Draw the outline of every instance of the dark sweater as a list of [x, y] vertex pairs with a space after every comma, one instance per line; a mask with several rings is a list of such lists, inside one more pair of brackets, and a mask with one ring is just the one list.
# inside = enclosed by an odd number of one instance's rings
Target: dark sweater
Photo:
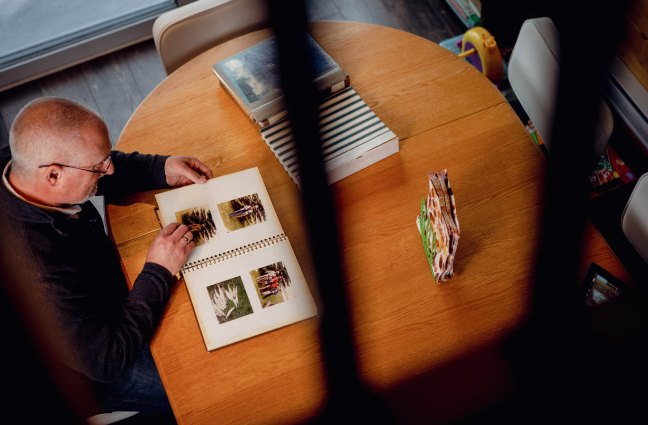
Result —
[[[10, 256], [11, 272], [19, 276], [20, 288], [48, 320], [49, 337], [63, 347], [65, 352], [60, 361], [68, 367], [97, 382], [107, 382], [117, 379], [127, 372], [149, 340], [169, 297], [172, 280], [170, 272], [159, 264], [147, 263], [135, 281], [132, 291], [128, 291], [127, 284], [116, 249], [105, 233], [100, 215], [90, 202], [84, 203], [77, 219], [52, 213], [18, 199], [0, 183], [0, 234], [3, 254]], [[113, 151], [112, 156], [115, 172], [99, 179], [99, 195], [103, 195], [107, 203], [136, 192], [167, 188], [164, 170], [165, 157]], [[0, 149], [0, 174], [10, 159], [9, 148]]]

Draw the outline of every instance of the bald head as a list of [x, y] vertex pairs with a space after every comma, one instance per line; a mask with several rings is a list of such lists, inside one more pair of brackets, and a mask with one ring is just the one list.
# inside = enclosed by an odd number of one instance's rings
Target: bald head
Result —
[[12, 158], [12, 168], [11, 172], [26, 181], [33, 179], [37, 174], [39, 166], [54, 163], [84, 166], [87, 162], [87, 154], [96, 148], [93, 144], [109, 141], [107, 129], [102, 119], [92, 110], [76, 102], [67, 99], [52, 97], [42, 97], [27, 104], [17, 115], [10, 129], [9, 142]]

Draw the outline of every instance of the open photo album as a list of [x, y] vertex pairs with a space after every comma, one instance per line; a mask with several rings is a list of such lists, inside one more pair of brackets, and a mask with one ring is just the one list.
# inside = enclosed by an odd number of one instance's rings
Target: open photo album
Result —
[[186, 263], [181, 269], [206, 347], [210, 351], [317, 315], [317, 309], [289, 241], [282, 229], [258, 169], [254, 168], [212, 179], [203, 185], [192, 185], [155, 195], [159, 209], [158, 214], [162, 227], [176, 221], [187, 225], [194, 235], [195, 246]]

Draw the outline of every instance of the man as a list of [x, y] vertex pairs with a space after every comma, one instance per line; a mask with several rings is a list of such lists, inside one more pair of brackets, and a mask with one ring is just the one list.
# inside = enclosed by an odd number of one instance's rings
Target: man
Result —
[[40, 98], [30, 103], [20, 111], [10, 130], [9, 148], [0, 149], [0, 170], [2, 177], [0, 188], [0, 220], [1, 248], [14, 276], [15, 288], [39, 316], [48, 345], [54, 349], [66, 376], [80, 385], [91, 386], [96, 392], [100, 411], [131, 410], [151, 413], [171, 410], [147, 344], [169, 297], [173, 276], [179, 271], [193, 248], [192, 235], [185, 225], [174, 223], [161, 230], [149, 249], [143, 269], [129, 293], [118, 254], [106, 233], [99, 213], [89, 200], [97, 193], [110, 202], [136, 192], [201, 183], [212, 177], [212, 171], [195, 158], [154, 156], [112, 151], [106, 125], [94, 112], [73, 101], [59, 98]]
[[278, 288], [274, 288], [267, 291], [263, 290], [261, 293], [264, 299], [272, 295], [276, 295], [279, 293], [279, 289]]

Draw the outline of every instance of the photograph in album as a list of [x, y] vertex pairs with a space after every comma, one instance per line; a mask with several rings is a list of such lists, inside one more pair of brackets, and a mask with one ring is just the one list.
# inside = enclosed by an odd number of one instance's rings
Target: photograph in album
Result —
[[228, 232], [230, 232], [241, 229], [266, 221], [267, 217], [265, 209], [257, 193], [251, 195], [245, 196], [226, 202], [218, 204], [219, 213]]
[[236, 277], [213, 285], [206, 288], [215, 313], [220, 324], [228, 322], [253, 313], [253, 310], [243, 284], [241, 277]]
[[296, 294], [291, 284], [290, 277], [286, 268], [282, 261], [254, 270], [250, 271], [250, 275], [254, 282], [256, 291], [263, 308], [267, 308], [295, 298]]
[[199, 246], [219, 239], [218, 233], [208, 204], [199, 206], [176, 212], [175, 216], [178, 222], [186, 225], [192, 233], [195, 246]]

